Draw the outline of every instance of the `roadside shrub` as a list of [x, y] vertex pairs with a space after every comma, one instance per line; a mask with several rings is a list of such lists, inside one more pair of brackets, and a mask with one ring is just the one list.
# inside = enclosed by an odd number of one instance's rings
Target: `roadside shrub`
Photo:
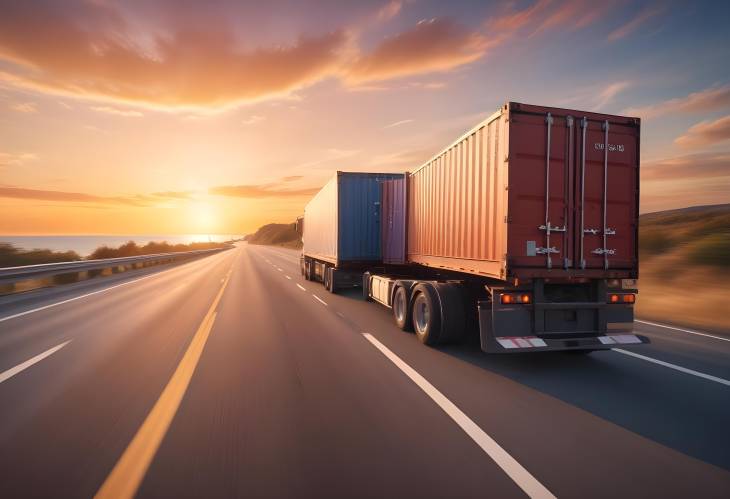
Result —
[[56, 252], [46, 249], [41, 249], [25, 250], [19, 249], [8, 243], [0, 243], [0, 267], [8, 267], [29, 265], [47, 263], [55, 263], [81, 260], [81, 258], [75, 251]]
[[696, 264], [724, 267], [730, 267], [730, 232], [722, 232], [704, 237], [704, 238], [689, 246], [688, 251], [688, 257], [690, 261]]
[[640, 252], [650, 254], [656, 254], [663, 253], [669, 250], [673, 247], [673, 240], [667, 236], [664, 230], [660, 229], [648, 229], [646, 230], [640, 230], [639, 237], [639, 246]]

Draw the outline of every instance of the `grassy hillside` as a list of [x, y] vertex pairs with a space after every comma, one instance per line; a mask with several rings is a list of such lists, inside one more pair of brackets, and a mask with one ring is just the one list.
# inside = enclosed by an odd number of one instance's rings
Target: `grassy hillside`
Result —
[[640, 216], [640, 264], [639, 297], [637, 301], [637, 315], [644, 318], [723, 330], [730, 332], [730, 316], [726, 311], [730, 301], [730, 205], [702, 206], [647, 214]]
[[272, 223], [260, 227], [255, 233], [250, 235], [245, 238], [249, 243], [253, 244], [272, 245], [281, 246], [298, 249], [302, 247], [301, 239], [299, 235], [296, 231], [294, 223], [288, 224], [280, 224]]

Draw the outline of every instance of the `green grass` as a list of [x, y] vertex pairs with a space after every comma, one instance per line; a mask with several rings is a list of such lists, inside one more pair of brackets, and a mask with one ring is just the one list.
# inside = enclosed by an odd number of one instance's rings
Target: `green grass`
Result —
[[656, 255], [679, 251], [688, 264], [726, 267], [730, 248], [730, 205], [716, 205], [696, 207], [646, 214], [641, 216], [639, 222], [639, 247], [642, 258], [650, 258]]
[[700, 265], [707, 265], [721, 267], [730, 267], [730, 232], [711, 234], [694, 243], [689, 245], [687, 255], [688, 259], [693, 263]]

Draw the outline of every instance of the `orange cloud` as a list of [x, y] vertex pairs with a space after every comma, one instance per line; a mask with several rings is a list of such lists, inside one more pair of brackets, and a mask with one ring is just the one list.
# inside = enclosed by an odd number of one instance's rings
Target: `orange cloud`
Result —
[[641, 117], [642, 119], [651, 118], [663, 115], [679, 113], [698, 113], [730, 108], [730, 85], [727, 84], [719, 87], [713, 87], [697, 92], [691, 93], [685, 97], [675, 98], [659, 103], [647, 106], [630, 108], [623, 110], [622, 114]]
[[18, 166], [37, 159], [37, 155], [33, 153], [10, 153], [0, 152], [0, 167]]
[[118, 116], [127, 117], [144, 117], [143, 113], [133, 110], [125, 110], [107, 106], [95, 106], [90, 108], [95, 111]]
[[641, 171], [642, 181], [671, 180], [680, 181], [702, 179], [712, 179], [718, 177], [730, 177], [730, 152], [706, 153], [688, 155], [645, 162], [642, 166]]
[[380, 25], [398, 15], [406, 2], [395, 0], [384, 4], [371, 16], [375, 21], [323, 34], [302, 36], [286, 45], [244, 49], [224, 16], [224, 9], [214, 9], [204, 23], [191, 23], [186, 15], [165, 15], [166, 25], [149, 25], [145, 32], [129, 13], [109, 2], [85, 1], [63, 3], [48, 1], [44, 3], [7, 2], [0, 18], [0, 61], [6, 62], [0, 71], [0, 82], [37, 91], [106, 101], [112, 105], [98, 106], [94, 110], [125, 116], [137, 116], [138, 111], [118, 110], [113, 104], [123, 103], [162, 109], [194, 108], [200, 112], [283, 95], [330, 77], [338, 77], [354, 88], [364, 88], [361, 84], [427, 73], [446, 71], [474, 62], [523, 28], [530, 28], [532, 35], [553, 28], [575, 29], [586, 26], [598, 18], [608, 5], [576, 0], [555, 4], [549, 0], [539, 0], [523, 10], [508, 8], [473, 30], [448, 18], [426, 19], [410, 29], [387, 38], [370, 51], [362, 50], [358, 45], [360, 34], [374, 23]]
[[573, 30], [584, 28], [592, 24], [599, 19], [601, 15], [607, 11], [612, 6], [610, 2], [597, 2], [590, 0], [569, 0], [555, 5], [551, 2], [546, 2], [538, 1], [535, 5], [539, 9], [533, 14], [541, 14], [545, 11], [545, 15], [541, 20], [530, 36], [536, 35], [555, 28], [562, 27]]
[[0, 23], [0, 56], [22, 67], [0, 74], [3, 81], [47, 92], [85, 96], [174, 108], [184, 106], [196, 107], [219, 106], [285, 93], [320, 79], [331, 73], [340, 58], [338, 52], [346, 38], [341, 31], [313, 37], [302, 37], [291, 46], [256, 49], [249, 51], [239, 50], [232, 34], [220, 26], [204, 31], [197, 31], [173, 26], [169, 36], [155, 38], [153, 54], [143, 50], [129, 38], [131, 30], [117, 10], [103, 2], [87, 2], [71, 6], [50, 4], [39, 5], [22, 2], [12, 2], [4, 5]]
[[636, 31], [638, 28], [649, 20], [662, 12], [663, 8], [650, 8], [645, 9], [628, 22], [611, 32], [607, 37], [608, 41], [613, 42], [623, 38]]
[[32, 102], [23, 102], [19, 103], [15, 103], [10, 105], [11, 109], [18, 112], [28, 114], [33, 114], [37, 112], [37, 105]]
[[395, 0], [391, 0], [386, 4], [378, 10], [377, 19], [381, 21], [386, 21], [391, 19], [397, 15], [401, 10], [403, 6], [403, 1]]
[[349, 83], [383, 80], [420, 73], [449, 70], [476, 60], [483, 56], [488, 46], [486, 38], [477, 32], [471, 31], [447, 18], [439, 18], [420, 22], [410, 30], [388, 38], [376, 47], [372, 53], [359, 57], [345, 72], [345, 78]]
[[163, 192], [146, 195], [123, 196], [109, 197], [83, 193], [47, 190], [33, 189], [9, 186], [0, 186], [0, 198], [11, 198], [16, 199], [49, 201], [66, 203], [71, 202], [91, 203], [107, 205], [150, 206], [172, 199], [188, 199], [192, 194], [188, 192]]
[[657, 211], [685, 206], [726, 203], [730, 202], [730, 152], [694, 154], [645, 162], [642, 166], [641, 173], [642, 188], [641, 195], [641, 212]]
[[[209, 194], [222, 196], [244, 198], [282, 198], [305, 197], [311, 196], [317, 193], [322, 187], [318, 187], [295, 189], [282, 189], [276, 184], [262, 184], [260, 185], [244, 185], [222, 186], [213, 187], [209, 189]], [[287, 177], [281, 180], [285, 182], [292, 181], [291, 177]]]
[[726, 116], [713, 121], [703, 121], [693, 126], [683, 135], [675, 139], [675, 143], [681, 146], [686, 147], [704, 146], [730, 140], [730, 116]]

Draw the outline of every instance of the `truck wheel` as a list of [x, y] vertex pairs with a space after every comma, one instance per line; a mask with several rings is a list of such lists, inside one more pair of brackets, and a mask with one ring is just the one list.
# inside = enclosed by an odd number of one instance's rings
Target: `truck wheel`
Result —
[[309, 281], [313, 281], [314, 279], [314, 262], [311, 260], [309, 260], [305, 262], [305, 279]]
[[411, 307], [409, 307], [408, 298], [408, 294], [404, 286], [397, 287], [393, 297], [393, 303], [392, 308], [396, 324], [401, 330], [408, 331], [413, 331], [413, 327], [411, 311]]
[[424, 344], [431, 346], [437, 345], [440, 341], [441, 325], [441, 313], [439, 299], [436, 291], [432, 285], [425, 283], [419, 283], [414, 289], [412, 305], [412, 323], [418, 339]]
[[306, 275], [305, 266], [305, 262], [304, 258], [301, 258], [300, 261], [300, 273], [302, 277], [305, 277]]
[[334, 267], [327, 267], [325, 270], [325, 288], [331, 293], [335, 293], [336, 289], [334, 279]]
[[368, 302], [373, 300], [370, 296], [369, 281], [370, 276], [370, 272], [366, 272], [363, 274], [362, 283], [362, 292], [364, 301]]
[[450, 343], [460, 341], [463, 337], [467, 327], [465, 305], [465, 297], [462, 289], [460, 285], [455, 283], [438, 283], [434, 286], [441, 306], [441, 331], [439, 337], [441, 343]]

